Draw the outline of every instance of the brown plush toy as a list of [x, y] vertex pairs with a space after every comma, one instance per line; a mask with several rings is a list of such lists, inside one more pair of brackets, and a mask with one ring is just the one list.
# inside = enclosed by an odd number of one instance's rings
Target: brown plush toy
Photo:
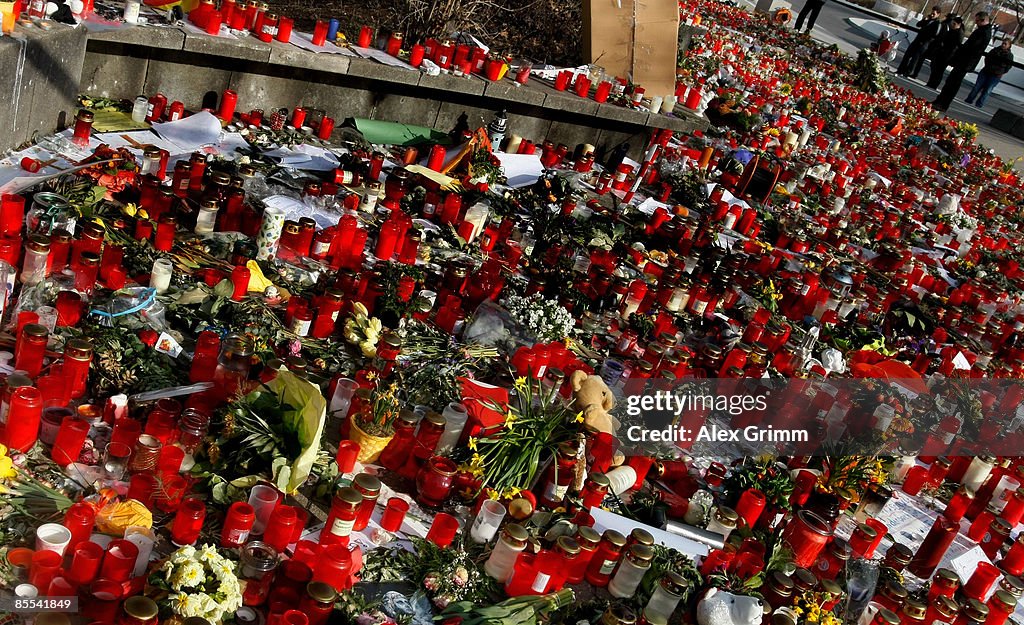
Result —
[[603, 432], [614, 435], [619, 422], [608, 412], [615, 407], [615, 399], [610, 389], [599, 375], [588, 375], [585, 371], [578, 370], [571, 373], [570, 380], [574, 394], [574, 410], [582, 411], [585, 426], [592, 431]]

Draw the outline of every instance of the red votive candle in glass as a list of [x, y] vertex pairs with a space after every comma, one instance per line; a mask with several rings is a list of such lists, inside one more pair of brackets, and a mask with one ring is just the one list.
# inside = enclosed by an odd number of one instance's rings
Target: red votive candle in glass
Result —
[[237, 103], [238, 96], [235, 91], [228, 89], [223, 92], [220, 105], [217, 116], [225, 123], [229, 122], [233, 119]]
[[181, 503], [184, 496], [188, 490], [188, 482], [181, 475], [165, 474], [160, 477], [158, 489], [154, 492], [154, 503], [159, 510], [166, 512], [173, 512], [177, 510]]
[[748, 527], [754, 527], [766, 505], [766, 497], [759, 489], [751, 488], [743, 492], [736, 506], [735, 510], [740, 517], [744, 519]]
[[51, 581], [45, 593], [46, 597], [67, 597], [75, 595], [75, 588], [69, 580], [63, 576], [55, 576]]
[[86, 395], [88, 375], [93, 357], [93, 346], [87, 339], [70, 339], [65, 345], [63, 363], [61, 371], [66, 382], [71, 398], [78, 399]]
[[73, 549], [70, 568], [65, 573], [66, 577], [75, 584], [83, 585], [88, 584], [95, 580], [99, 572], [104, 553], [102, 547], [96, 543], [90, 541], [86, 541], [79, 544]]
[[184, 449], [176, 445], [165, 445], [161, 447], [157, 463], [157, 473], [161, 475], [167, 475], [179, 473], [185, 456]]
[[21, 159], [20, 164], [23, 170], [29, 173], [38, 173], [42, 167], [42, 162], [34, 158], [26, 156]]
[[961, 592], [967, 597], [982, 602], [986, 600], [996, 582], [1001, 574], [997, 567], [987, 562], [979, 562], [976, 567], [973, 573], [961, 589]]
[[409, 503], [398, 497], [393, 497], [388, 500], [380, 520], [380, 525], [385, 531], [392, 532], [398, 532], [410, 507]]
[[347, 545], [363, 498], [359, 491], [350, 487], [343, 487], [338, 489], [333, 499], [329, 515], [320, 536], [320, 544], [325, 546], [336, 544]]
[[794, 562], [798, 567], [810, 568], [832, 535], [832, 530], [826, 522], [819, 516], [806, 510], [800, 510], [789, 523], [783, 533], [782, 540], [793, 550]]
[[959, 530], [959, 523], [951, 521], [944, 516], [938, 517], [908, 566], [907, 570], [919, 578], [926, 579], [930, 578], [935, 569], [953, 542]]
[[301, 128], [304, 124], [307, 114], [307, 110], [301, 107], [296, 107], [293, 111], [291, 123], [292, 127], [297, 128]]
[[425, 57], [425, 49], [423, 45], [417, 43], [412, 46], [410, 52], [409, 64], [416, 68], [420, 67]]
[[326, 141], [329, 140], [333, 132], [335, 124], [335, 120], [329, 116], [324, 116], [319, 126], [317, 135], [319, 139]]
[[318, 20], [315, 24], [311, 40], [313, 45], [322, 46], [325, 44], [329, 26], [328, 22], [323, 20]]
[[390, 260], [394, 254], [400, 233], [400, 226], [394, 221], [390, 219], [383, 224], [380, 230], [375, 250], [375, 256], [381, 260]]
[[128, 417], [122, 417], [115, 420], [110, 442], [115, 443], [122, 444], [133, 447], [142, 431], [142, 422]]
[[108, 546], [101, 567], [100, 577], [123, 583], [132, 577], [139, 553], [138, 548], [134, 543], [124, 539], [114, 539]]
[[81, 603], [82, 616], [93, 622], [112, 623], [116, 620], [124, 590], [122, 584], [112, 580], [98, 579], [91, 584]]
[[424, 505], [431, 507], [440, 506], [447, 498], [451, 491], [457, 467], [450, 459], [439, 456], [432, 456], [418, 473], [416, 480], [418, 490], [417, 501]]
[[368, 48], [372, 46], [373, 42], [374, 32], [373, 28], [366, 26], [362, 26], [358, 35], [357, 44], [359, 47]]
[[609, 81], [603, 81], [598, 84], [596, 89], [594, 98], [596, 102], [602, 103], [607, 102], [612, 86]]
[[251, 272], [247, 267], [239, 265], [234, 268], [232, 272], [231, 279], [233, 287], [232, 300], [239, 301], [247, 294], [251, 276]]
[[289, 43], [294, 25], [294, 21], [292, 18], [284, 17], [280, 17], [278, 23], [276, 39], [282, 43]]
[[178, 546], [193, 545], [199, 538], [206, 515], [206, 505], [196, 497], [188, 497], [183, 500], [179, 506], [173, 521], [171, 529], [171, 538], [174, 545]]
[[555, 79], [554, 88], [559, 91], [565, 91], [567, 88], [574, 72], [567, 70], [563, 70], [557, 74]]
[[448, 547], [454, 539], [459, 529], [459, 523], [456, 518], [443, 512], [436, 515], [427, 534], [426, 539], [439, 547], [444, 548]]
[[205, 29], [206, 33], [212, 35], [218, 35], [220, 31], [223, 17], [222, 13], [219, 11], [213, 11], [208, 18]]
[[0, 234], [9, 235], [20, 234], [24, 224], [25, 200], [23, 196], [15, 194], [2, 194], [0, 197]]
[[246, 502], [235, 502], [230, 507], [222, 527], [221, 538], [221, 546], [225, 548], [236, 548], [242, 546], [247, 541], [255, 519], [255, 509]]
[[348, 588], [352, 571], [352, 554], [346, 546], [336, 544], [326, 547], [323, 551], [314, 569], [313, 581], [327, 583], [337, 591], [340, 592]]
[[579, 74], [574, 84], [574, 90], [577, 96], [584, 98], [588, 96], [591, 84], [590, 78]]
[[88, 541], [91, 535], [95, 522], [96, 511], [92, 504], [84, 502], [78, 502], [70, 506], [65, 514], [63, 525], [71, 532], [71, 538], [65, 551], [69, 552], [79, 543]]
[[58, 573], [62, 564], [62, 557], [55, 551], [37, 551], [32, 554], [28, 581], [38, 589], [47, 589], [53, 579]]
[[42, 396], [38, 388], [28, 387], [18, 387], [12, 393], [10, 399], [6, 425], [4, 429], [4, 443], [11, 451], [26, 452], [38, 439], [43, 405]]
[[42, 370], [49, 333], [46, 327], [35, 323], [29, 323], [18, 330], [15, 348], [15, 369], [24, 371], [32, 378], [36, 378]]
[[344, 440], [339, 443], [336, 458], [336, 462], [338, 465], [340, 474], [344, 474], [352, 472], [360, 450], [359, 444], [350, 440]]
[[263, 541], [282, 553], [291, 542], [294, 532], [294, 527], [298, 522], [298, 518], [294, 508], [286, 505], [278, 505], [272, 513], [264, 532]]
[[156, 477], [150, 473], [136, 473], [130, 476], [128, 491], [126, 497], [140, 502], [148, 508], [152, 508], [154, 501], [154, 495], [158, 486]]

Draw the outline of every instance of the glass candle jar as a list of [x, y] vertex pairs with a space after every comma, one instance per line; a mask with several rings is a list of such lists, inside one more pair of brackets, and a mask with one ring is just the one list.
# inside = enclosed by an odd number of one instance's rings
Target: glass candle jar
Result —
[[898, 573], [902, 573], [913, 558], [913, 552], [907, 547], [900, 543], [893, 543], [887, 550], [882, 565]]
[[468, 413], [464, 404], [457, 402], [451, 402], [444, 410], [442, 414], [445, 419], [445, 428], [437, 443], [436, 454], [445, 454], [450, 452], [458, 442], [462, 434], [464, 428], [468, 420]]
[[362, 493], [351, 487], [341, 487], [336, 493], [332, 502], [332, 506], [320, 540], [322, 545], [338, 544], [347, 545], [358, 514], [359, 508], [363, 501]]
[[723, 535], [723, 541], [727, 541], [730, 534], [736, 527], [739, 516], [736, 511], [731, 508], [725, 506], [719, 505], [714, 510], [710, 517], [707, 527], [707, 531]]
[[429, 411], [420, 422], [416, 434], [416, 440], [413, 449], [413, 457], [419, 461], [425, 461], [433, 455], [441, 435], [445, 432], [446, 422], [445, 417], [439, 413]]
[[439, 456], [432, 456], [418, 474], [416, 479], [417, 491], [417, 502], [430, 507], [438, 507], [446, 500], [451, 491], [457, 467], [450, 459]]
[[240, 551], [241, 564], [239, 568], [239, 578], [245, 581], [243, 596], [243, 605], [250, 606], [257, 606], [262, 605], [266, 602], [279, 560], [277, 551], [265, 543], [258, 541], [247, 543]]
[[995, 465], [995, 458], [988, 456], [977, 456], [972, 459], [960, 481], [964, 487], [973, 492], [977, 492], [985, 482]]
[[329, 584], [322, 582], [310, 582], [306, 587], [306, 591], [299, 604], [299, 609], [308, 616], [309, 625], [326, 625], [334, 611], [334, 607], [338, 594]]
[[989, 611], [988, 607], [983, 603], [975, 599], [968, 599], [961, 607], [958, 617], [953, 621], [953, 625], [981, 625], [986, 621]]
[[764, 589], [762, 593], [766, 602], [774, 609], [790, 605], [792, 603], [794, 584], [791, 578], [781, 571], [774, 571], [768, 577], [764, 585]]
[[247, 541], [255, 519], [255, 509], [246, 502], [235, 502], [229, 508], [222, 527], [221, 536], [221, 547], [228, 548], [239, 548]]
[[612, 574], [620, 559], [626, 545], [626, 537], [614, 530], [605, 530], [597, 549], [591, 559], [584, 576], [587, 582], [597, 587], [607, 587]]
[[938, 568], [929, 588], [928, 597], [929, 602], [935, 601], [939, 596], [943, 596], [953, 598], [960, 585], [960, 580], [958, 575], [950, 569], [946, 568]]
[[193, 545], [199, 538], [206, 515], [206, 506], [199, 498], [189, 497], [183, 500], [179, 506], [173, 521], [171, 531], [172, 543], [177, 546]]
[[27, 285], [36, 285], [46, 277], [50, 247], [50, 238], [39, 234], [35, 234], [30, 236], [25, 246], [25, 253], [22, 263], [22, 270], [19, 276], [19, 281]]
[[517, 524], [511, 523], [503, 528], [499, 538], [484, 565], [485, 573], [502, 584], [506, 583], [511, 576], [517, 559], [526, 548], [529, 535], [523, 527]]
[[379, 479], [369, 474], [361, 473], [354, 478], [352, 485], [353, 488], [360, 493], [362, 499], [358, 509], [356, 518], [353, 527], [353, 531], [360, 531], [366, 528], [374, 510], [381, 491], [381, 483]]
[[70, 339], [65, 345], [62, 372], [72, 400], [84, 397], [87, 391], [87, 384], [89, 372], [93, 358], [93, 347], [89, 339]]
[[94, 114], [90, 111], [86, 109], [80, 109], [76, 115], [72, 140], [74, 144], [85, 147], [88, 146], [94, 118]]
[[939, 595], [934, 601], [929, 601], [928, 608], [928, 612], [925, 620], [928, 625], [935, 625], [942, 623], [951, 624], [956, 617], [959, 610], [959, 606], [953, 598]]
[[659, 617], [667, 621], [671, 618], [682, 597], [686, 592], [689, 585], [686, 579], [673, 571], [669, 571], [659, 579], [644, 610], [644, 614], [649, 617], [654, 616]]
[[291, 542], [296, 528], [299, 523], [299, 518], [294, 507], [286, 505], [278, 505], [271, 514], [264, 532], [262, 540], [280, 553], [284, 551]]
[[995, 585], [1001, 573], [998, 568], [987, 562], [979, 562], [976, 567], [973, 573], [961, 589], [961, 593], [968, 598], [976, 600], [980, 602], [986, 599]]
[[407, 464], [415, 442], [415, 432], [419, 418], [414, 412], [407, 410], [400, 411], [399, 419], [395, 423], [395, 435], [381, 454], [378, 460], [379, 463], [390, 471], [399, 472]]
[[15, 369], [23, 371], [31, 378], [35, 378], [40, 374], [43, 364], [49, 333], [46, 327], [35, 323], [29, 323], [24, 326], [18, 334], [15, 347], [15, 356], [14, 363]]
[[944, 510], [943, 515], [952, 522], [959, 522], [964, 516], [974, 499], [974, 491], [969, 490], [966, 486], [961, 486], [952, 497]]
[[792, 549], [794, 557], [794, 563], [798, 566], [806, 568], [812, 565], [833, 533], [831, 527], [819, 516], [806, 510], [799, 510], [787, 526], [782, 536], [782, 541]]
[[908, 593], [905, 587], [895, 580], [888, 580], [880, 585], [874, 597], [874, 602], [896, 613], [900, 612], [908, 597]]
[[986, 604], [989, 610], [988, 615], [985, 621], [985, 625], [1004, 625], [1011, 614], [1015, 611], [1018, 599], [1009, 593], [1001, 589], [995, 591]]
[[575, 539], [580, 549], [580, 553], [572, 562], [568, 567], [566, 581], [571, 584], [576, 584], [580, 582], [584, 579], [585, 572], [588, 566], [596, 552], [601, 540], [601, 536], [594, 529], [584, 526], [580, 526], [577, 531]]
[[609, 490], [610, 483], [606, 475], [602, 473], [590, 473], [581, 492], [582, 503], [585, 508], [590, 508], [600, 506], [607, 494]]

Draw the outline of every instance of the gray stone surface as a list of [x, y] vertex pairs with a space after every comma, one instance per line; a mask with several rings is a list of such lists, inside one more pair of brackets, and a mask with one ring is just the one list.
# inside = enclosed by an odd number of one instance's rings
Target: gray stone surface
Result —
[[441, 74], [437, 76], [430, 76], [422, 73], [418, 86], [422, 89], [426, 89], [444, 92], [465, 94], [478, 96], [483, 94], [486, 85], [486, 81], [477, 77], [458, 77], [448, 74]]
[[274, 41], [271, 45], [271, 49], [269, 61], [271, 64], [286, 66], [291, 68], [306, 69], [338, 74], [344, 74], [348, 72], [350, 61], [349, 57], [337, 54], [315, 53], [301, 49], [295, 46]]
[[644, 126], [648, 124], [649, 113], [645, 111], [641, 111], [619, 106], [608, 104], [599, 104], [598, 110], [596, 116], [604, 120], [619, 122], [639, 126]]
[[371, 118], [382, 120], [394, 121], [412, 125], [434, 127], [441, 104], [439, 101], [396, 94], [382, 94], [378, 96]]
[[18, 102], [23, 92], [18, 80], [19, 75], [16, 70], [22, 57], [22, 46], [20, 42], [11, 37], [0, 37], [0, 72], [0, 150], [17, 144], [15, 128], [18, 110]]
[[185, 33], [182, 29], [175, 27], [149, 27], [138, 26], [122, 28], [95, 33], [89, 33], [89, 41], [103, 41], [155, 48], [180, 50], [184, 47]]
[[26, 141], [37, 135], [49, 133], [70, 123], [78, 109], [78, 90], [82, 71], [86, 41], [85, 28], [74, 28], [63, 25], [54, 25], [51, 31], [25, 30], [28, 40], [21, 84], [23, 89], [18, 108], [15, 141]]
[[186, 33], [183, 50], [190, 52], [250, 61], [270, 62], [270, 46], [252, 37], [241, 39], [231, 39], [202, 34]]
[[474, 130], [487, 124], [494, 118], [495, 110], [487, 108], [466, 105], [456, 102], [444, 101], [440, 105], [434, 127], [439, 130], [447, 132], [455, 127], [460, 116], [465, 112], [470, 130]]
[[352, 117], [366, 118], [370, 117], [373, 109], [375, 94], [371, 91], [346, 85], [328, 84], [310, 84], [300, 99], [301, 106], [320, 108], [336, 119], [340, 126], [341, 120]]
[[146, 56], [136, 56], [139, 52], [146, 53], [145, 49], [114, 43], [98, 45], [91, 42], [85, 55], [80, 86], [80, 91], [85, 94], [95, 95], [112, 98], [132, 98], [144, 92], [149, 60]]
[[286, 108], [290, 110], [299, 105], [302, 97], [302, 92], [296, 90], [296, 81], [290, 78], [243, 72], [234, 72], [230, 78], [230, 86], [238, 95], [238, 105], [240, 112], [258, 108], [263, 109], [268, 116], [272, 109]]
[[508, 133], [518, 135], [524, 139], [528, 139], [536, 143], [542, 142], [549, 132], [551, 121], [541, 116], [544, 111], [537, 109], [534, 115], [528, 115], [513, 113], [509, 113]]
[[389, 66], [370, 60], [353, 58], [350, 62], [348, 73], [353, 76], [366, 78], [377, 81], [396, 83], [413, 87], [419, 83], [420, 72], [398, 67]]
[[505, 100], [525, 105], [538, 106], [543, 106], [546, 97], [544, 92], [534, 87], [529, 83], [524, 86], [519, 85], [513, 81], [509, 80], [505, 80], [498, 82], [487, 81], [483, 94], [487, 97]]
[[[219, 101], [220, 95], [230, 84], [232, 72], [224, 68], [193, 65], [184, 67], [175, 60], [160, 60], [154, 58], [149, 61], [145, 84], [144, 93], [151, 94], [160, 91], [171, 101], [180, 100], [188, 110], [197, 110], [201, 108], [204, 98], [212, 91], [214, 100]], [[240, 98], [238, 108], [244, 106]]]
[[547, 134], [544, 138], [551, 141], [556, 144], [566, 144], [571, 152], [580, 144], [588, 143], [593, 144], [599, 133], [594, 128], [560, 121], [553, 121], [550, 126]]
[[566, 113], [594, 116], [598, 112], [599, 103], [589, 98], [582, 98], [569, 91], [559, 91], [539, 81], [534, 81], [536, 90], [545, 94], [544, 108], [556, 110]]

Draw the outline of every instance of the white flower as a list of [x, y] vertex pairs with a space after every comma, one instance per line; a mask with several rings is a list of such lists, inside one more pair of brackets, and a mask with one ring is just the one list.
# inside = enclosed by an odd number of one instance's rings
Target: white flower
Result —
[[375, 357], [377, 352], [375, 344], [368, 341], [363, 341], [359, 343], [359, 345], [361, 351], [364, 356], [370, 358]]

